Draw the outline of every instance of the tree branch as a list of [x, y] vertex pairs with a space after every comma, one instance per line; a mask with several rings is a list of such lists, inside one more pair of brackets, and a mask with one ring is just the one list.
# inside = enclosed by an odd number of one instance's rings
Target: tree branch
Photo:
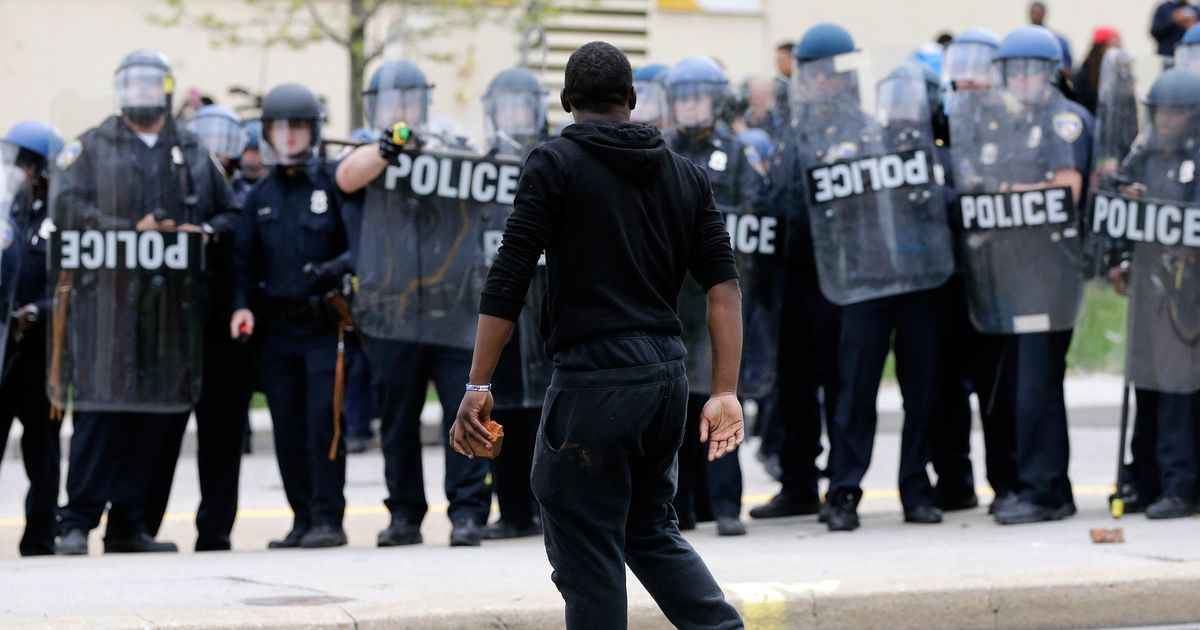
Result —
[[328, 38], [343, 46], [349, 46], [350, 42], [347, 36], [341, 34], [332, 29], [320, 14], [316, 8], [314, 0], [305, 0], [304, 3], [307, 8], [309, 13], [315, 24]]

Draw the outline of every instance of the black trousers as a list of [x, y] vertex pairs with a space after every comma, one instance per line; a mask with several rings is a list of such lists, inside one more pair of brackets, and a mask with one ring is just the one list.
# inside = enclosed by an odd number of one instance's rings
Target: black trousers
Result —
[[348, 333], [345, 340], [345, 352], [346, 386], [343, 406], [347, 435], [370, 439], [372, 435], [371, 420], [378, 416], [375, 407], [375, 393], [372, 383], [368, 361], [358, 335]]
[[1179, 394], [1151, 392], [1156, 402], [1154, 452], [1157, 468], [1157, 481], [1161, 496], [1180, 497], [1189, 502], [1197, 500], [1198, 482], [1197, 424], [1200, 414], [1200, 394]]
[[77, 412], [72, 413], [73, 433], [71, 438], [66, 486], [68, 502], [60, 511], [60, 532], [75, 529], [89, 531], [98, 526], [107, 506], [108, 510], [106, 538], [123, 538], [139, 533], [150, 533], [149, 523], [161, 522], [162, 514], [158, 507], [149, 507], [150, 496], [157, 481], [169, 485], [173, 474], [163, 479], [155, 476], [162, 474], [165, 460], [173, 460], [179, 446], [171, 446], [175, 433], [187, 423], [188, 413], [159, 414], [118, 412]]
[[490, 489], [486, 483], [488, 464], [483, 458], [469, 459], [452, 450], [446, 439], [464, 393], [464, 384], [470, 369], [471, 351], [424, 344], [416, 344], [371, 338], [367, 346], [371, 372], [376, 384], [381, 416], [381, 439], [388, 496], [385, 502], [393, 519], [419, 525], [428, 511], [423, 482], [422, 449], [420, 438], [420, 414], [425, 402], [427, 385], [432, 379], [443, 409], [443, 441], [445, 461], [445, 491], [449, 504], [448, 515], [451, 521], [469, 519], [481, 525], [485, 523], [490, 509]]
[[18, 548], [22, 556], [53, 554], [60, 475], [61, 448], [59, 434], [62, 422], [50, 420], [50, 406], [45, 390], [45, 330], [39, 327], [28, 330], [20, 343], [10, 339], [6, 360], [8, 368], [0, 385], [0, 459], [6, 450], [8, 436], [14, 419], [19, 419], [23, 428], [21, 440], [22, 457], [29, 484], [25, 502], [26, 525]]
[[678, 337], [632, 336], [578, 344], [557, 354], [556, 368], [543, 410], [533, 471], [533, 489], [541, 504], [547, 553], [553, 569], [552, 578], [566, 602], [566, 628], [625, 628], [628, 624], [625, 567], [629, 566], [672, 623], [679, 628], [741, 628], [743, 623], [698, 555], [680, 535], [671, 502], [676, 490], [677, 453], [684, 434], [687, 391], [682, 342]]
[[983, 431], [987, 481], [997, 496], [1015, 491], [1017, 475], [1016, 442], [1011, 406], [1012, 396], [999, 395], [1001, 389], [1011, 388], [1015, 357], [1004, 350], [1004, 336], [979, 334], [970, 323], [962, 279], [956, 274], [943, 290], [946, 335], [943, 344], [943, 384], [939, 389], [939, 409], [931, 435], [934, 443], [932, 463], [938, 478], [936, 492], [937, 496], [950, 499], [974, 492], [975, 484], [970, 453], [972, 414], [969, 402], [970, 392], [976, 393]]
[[933, 502], [932, 486], [926, 469], [933, 453], [929, 432], [938, 411], [940, 378], [942, 299], [937, 289], [872, 300], [843, 307], [839, 345], [839, 383], [830, 454], [830, 494], [847, 491], [861, 493], [861, 482], [870, 464], [877, 425], [876, 399], [888, 351], [894, 346], [897, 378], [904, 401], [904, 420], [901, 438], [899, 488], [902, 504], [907, 511]]
[[676, 514], [689, 515], [695, 520], [708, 521], [717, 518], [740, 516], [743, 485], [742, 474], [737, 451], [713, 462], [707, 461], [708, 445], [699, 442], [702, 406], [710, 399], [707, 395], [690, 394], [688, 398], [684, 439], [679, 454], [678, 489], [673, 504]]
[[821, 474], [816, 462], [823, 449], [821, 442], [822, 424], [832, 440], [834, 407], [838, 389], [837, 367], [838, 363], [837, 341], [840, 325], [841, 308], [828, 301], [820, 291], [815, 269], [800, 266], [789, 269], [782, 311], [782, 326], [779, 339], [778, 372], [775, 400], [769, 405], [770, 423], [778, 430], [768, 429], [764, 435], [764, 442], [775, 441], [778, 446], [772, 450], [780, 455], [782, 494], [798, 500], [815, 502], [819, 499], [818, 484]]
[[1068, 474], [1070, 450], [1063, 384], [1066, 366], [1066, 357], [1073, 331], [1005, 336], [1003, 349], [1006, 371], [1012, 374], [1012, 381], [997, 395], [1010, 397], [1012, 423], [1015, 428], [1017, 463], [1017, 491], [1023, 500], [1053, 507], [1074, 501]]
[[332, 330], [300, 334], [264, 327], [267, 332], [262, 349], [262, 382], [272, 419], [276, 456], [287, 500], [294, 513], [294, 529], [303, 530], [317, 526], [341, 527], [345, 509], [344, 485], [346, 465], [344, 443], [339, 439], [336, 457], [331, 461], [328, 456], [334, 433], [333, 402], [337, 344], [336, 333]]
[[1136, 403], [1136, 415], [1133, 423], [1130, 447], [1132, 459], [1123, 471], [1123, 481], [1133, 483], [1142, 501], [1152, 502], [1161, 495], [1162, 489], [1157, 454], [1158, 428], [1158, 392], [1137, 387], [1134, 391]]
[[540, 509], [533, 495], [531, 484], [533, 454], [541, 412], [540, 408], [499, 409], [493, 412], [494, 419], [503, 425], [505, 435], [502, 456], [492, 460], [493, 489], [499, 506], [500, 520], [519, 526], [529, 524], [535, 515], [539, 515]]

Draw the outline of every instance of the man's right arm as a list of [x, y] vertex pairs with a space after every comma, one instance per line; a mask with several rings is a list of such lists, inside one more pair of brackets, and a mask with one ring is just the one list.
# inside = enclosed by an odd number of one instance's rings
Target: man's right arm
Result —
[[368, 143], [355, 149], [338, 164], [335, 175], [335, 180], [338, 187], [343, 193], [352, 194], [365, 188], [387, 168], [388, 161], [383, 158], [376, 143]]

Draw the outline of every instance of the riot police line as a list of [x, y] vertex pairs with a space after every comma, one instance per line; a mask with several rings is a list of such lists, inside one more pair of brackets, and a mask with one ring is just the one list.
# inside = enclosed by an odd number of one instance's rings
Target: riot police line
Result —
[[[1109, 51], [1095, 119], [1065, 97], [1059, 42], [1049, 30], [1027, 26], [1000, 38], [984, 29], [969, 30], [945, 48], [940, 73], [913, 56], [860, 49], [845, 28], [820, 23], [797, 41], [786, 104], [791, 124], [733, 132], [725, 72], [707, 56], [637, 69], [635, 122], [660, 126], [670, 146], [709, 174], [715, 207], [724, 213], [741, 278], [745, 335], [739, 395], [756, 403], [761, 455], [782, 487], [769, 503], [748, 511], [756, 519], [815, 514], [833, 530], [854, 530], [876, 430], [875, 401], [887, 355], [894, 352], [905, 407], [898, 485], [905, 522], [934, 525], [949, 511], [979, 506], [970, 455], [971, 394], [979, 400], [994, 518], [1003, 525], [1055, 520], [1074, 514], [1063, 384], [1067, 352], [1092, 268], [1129, 296], [1127, 377], [1138, 398], [1132, 463], [1126, 463], [1124, 436], [1114, 509], [1166, 518], [1192, 515], [1197, 501], [1200, 285], [1193, 282], [1200, 213], [1194, 182], [1200, 117], [1200, 80], [1184, 64], [1170, 70]], [[174, 551], [176, 545], [157, 540], [188, 415], [197, 415], [201, 487], [196, 550], [228, 550], [237, 504], [238, 470], [252, 388], [265, 392], [292, 525], [270, 548], [344, 546], [346, 348], [360, 347], [371, 368], [370, 388], [380, 414], [389, 525], [378, 534], [378, 546], [418, 545], [426, 512], [418, 418], [432, 381], [448, 431], [469, 366], [481, 286], [517, 197], [522, 159], [549, 137], [545, 90], [532, 72], [519, 67], [497, 74], [483, 94], [487, 146], [477, 148], [434, 110], [434, 87], [412, 61], [387, 60], [374, 72], [363, 95], [367, 123], [346, 153], [326, 156], [320, 101], [302, 84], [277, 85], [263, 99], [260, 119], [248, 122], [214, 105], [181, 122], [170, 115], [175, 80], [165, 56], [145, 49], [126, 56], [113, 78], [119, 112], [68, 144], [46, 123], [18, 124], [5, 138], [0, 217], [11, 231], [0, 272], [0, 302], [8, 311], [3, 396], [26, 427], [27, 445], [54, 462], [32, 475], [24, 553], [87, 554], [89, 533], [107, 510], [107, 552]], [[452, 546], [541, 533], [539, 507], [529, 487], [529, 466], [552, 363], [542, 348], [539, 320], [547, 278], [539, 266], [516, 332], [500, 358], [495, 411], [507, 434], [505, 455], [490, 463], [444, 449]], [[683, 531], [714, 519], [719, 535], [744, 535], [741, 468], [737, 456], [706, 462], [697, 435], [712, 370], [702, 290], [687, 282], [678, 298], [691, 392], [675, 507]], [[74, 423], [63, 507], [58, 505], [58, 423], [68, 410]], [[816, 467], [824, 434], [830, 444], [826, 470]], [[489, 525], [493, 492], [501, 515]]]

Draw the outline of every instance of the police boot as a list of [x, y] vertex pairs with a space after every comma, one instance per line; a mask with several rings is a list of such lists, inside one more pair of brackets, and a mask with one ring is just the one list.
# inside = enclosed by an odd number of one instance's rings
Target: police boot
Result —
[[307, 532], [307, 529], [301, 529], [297, 528], [292, 530], [282, 539], [271, 540], [266, 547], [269, 549], [298, 548], [303, 537]]
[[741, 536], [747, 533], [746, 527], [738, 517], [733, 516], [727, 517], [717, 517], [717, 536]]
[[809, 500], [794, 498], [781, 492], [772, 498], [768, 503], [751, 509], [749, 513], [750, 517], [756, 519], [765, 519], [816, 514], [820, 506], [820, 501], [814, 498]]
[[860, 524], [857, 509], [860, 493], [852, 490], [838, 490], [829, 500], [829, 514], [827, 525], [829, 531], [852, 531], [858, 528]]
[[407, 522], [401, 519], [393, 518], [389, 526], [378, 534], [377, 541], [377, 547], [390, 547], [420, 544], [423, 542], [419, 525]]
[[1019, 499], [1014, 503], [1003, 508], [998, 508], [995, 513], [994, 518], [997, 523], [1002, 525], [1021, 524], [1050, 521], [1061, 520], [1075, 513], [1075, 507], [1073, 503], [1064, 503], [1054, 507], [1041, 505], [1025, 499]]
[[454, 522], [450, 538], [450, 547], [480, 546], [482, 535], [480, 526], [474, 520], [468, 519], [459, 519]]
[[344, 531], [341, 527], [329, 525], [321, 525], [308, 530], [300, 540], [299, 547], [308, 549], [317, 548], [326, 548], [344, 546], [348, 543], [347, 537]]
[[503, 519], [485, 527], [482, 534], [482, 538], [486, 540], [491, 540], [512, 539], [516, 538], [537, 536], [542, 534], [542, 531], [540, 519], [534, 518], [528, 524], [522, 525], [517, 525]]
[[138, 532], [130, 536], [119, 538], [111, 538], [106, 536], [104, 540], [104, 553], [169, 553], [179, 551], [174, 542], [160, 542], [155, 540], [145, 532]]
[[87, 532], [79, 529], [72, 529], [61, 536], [55, 547], [55, 555], [88, 555], [88, 545]]
[[920, 505], [910, 509], [906, 509], [904, 513], [904, 520], [907, 523], [924, 524], [935, 524], [943, 522], [943, 514], [941, 510], [931, 505]]
[[1164, 496], [1150, 505], [1144, 510], [1148, 519], [1167, 519], [1184, 518], [1192, 516], [1196, 511], [1196, 505], [1178, 496]]
[[935, 492], [935, 506], [944, 512], [966, 510], [973, 509], [979, 506], [979, 499], [973, 489], [966, 489], [956, 492], [942, 492], [939, 487]]

